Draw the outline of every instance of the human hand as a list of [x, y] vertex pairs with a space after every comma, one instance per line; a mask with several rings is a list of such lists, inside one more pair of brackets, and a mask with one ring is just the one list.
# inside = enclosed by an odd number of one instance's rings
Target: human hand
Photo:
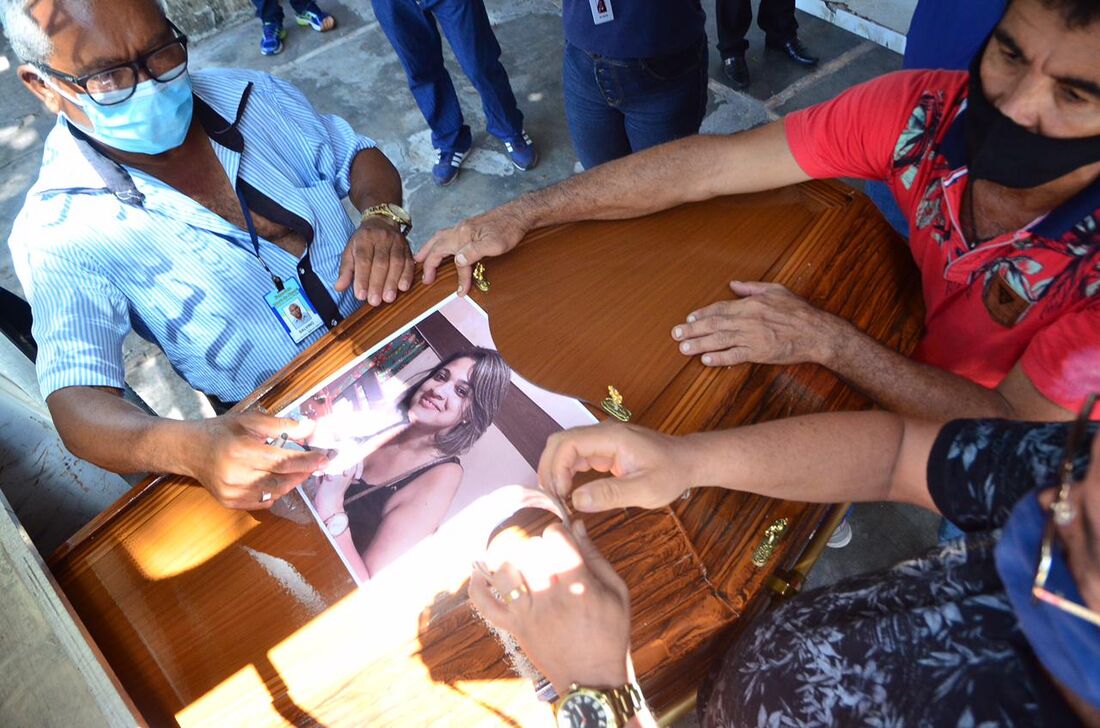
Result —
[[315, 477], [316, 491], [312, 499], [315, 509], [323, 521], [336, 513], [344, 511], [344, 500], [347, 490], [352, 482], [361, 476], [363, 464], [361, 460], [353, 464], [347, 469], [339, 473], [321, 473]]
[[458, 274], [460, 295], [466, 295], [470, 290], [472, 278], [472, 269], [475, 263], [485, 257], [501, 255], [513, 249], [522, 239], [529, 228], [520, 217], [504, 208], [497, 208], [486, 213], [467, 219], [452, 227], [436, 232], [416, 254], [415, 259], [423, 264], [423, 280], [426, 285], [434, 282], [438, 268], [446, 257], [453, 255]]
[[685, 323], [675, 326], [671, 336], [680, 342], [679, 350], [686, 355], [702, 355], [702, 363], [707, 366], [728, 366], [748, 362], [770, 364], [790, 364], [813, 362], [827, 365], [839, 343], [852, 328], [850, 324], [813, 306], [781, 285], [772, 283], [733, 281], [729, 287], [741, 299], [717, 302], [689, 314]]
[[[606, 422], [600, 425], [570, 429], [551, 435], [540, 459], [538, 471], [540, 484], [564, 499], [571, 494], [574, 509], [584, 512], [594, 512], [623, 507], [657, 508], [668, 504], [692, 486], [692, 470], [694, 463], [688, 439], [673, 437], [640, 427], [618, 423]], [[609, 473], [614, 477], [598, 479], [573, 490], [573, 475], [584, 470]]]
[[400, 232], [396, 222], [379, 216], [372, 216], [364, 219], [350, 238], [341, 258], [338, 275], [334, 287], [337, 292], [344, 292], [354, 281], [354, 296], [361, 301], [366, 301], [372, 306], [380, 305], [383, 301], [390, 303], [397, 299], [398, 291], [407, 291], [411, 287], [415, 270], [415, 263], [407, 240]]
[[[323, 470], [333, 453], [326, 450], [300, 451], [282, 448], [266, 442], [286, 434], [291, 441], [302, 442], [312, 433], [313, 423], [308, 420], [297, 421], [287, 418], [279, 418], [253, 411], [232, 413], [194, 423], [200, 434], [190, 440], [186, 455], [185, 472], [200, 482], [224, 507], [247, 510], [269, 509], [276, 500], [305, 481], [313, 472]], [[271, 494], [267, 500], [262, 497], [264, 493]]]
[[631, 678], [629, 664], [630, 634], [630, 606], [627, 586], [589, 538], [582, 522], [576, 521], [571, 532], [560, 524], [550, 525], [541, 536], [519, 543], [512, 543], [504, 561], [487, 574], [475, 569], [470, 581], [469, 597], [486, 621], [513, 635], [534, 666], [553, 684], [559, 695], [564, 695], [572, 683], [593, 688], [614, 688], [625, 684]]

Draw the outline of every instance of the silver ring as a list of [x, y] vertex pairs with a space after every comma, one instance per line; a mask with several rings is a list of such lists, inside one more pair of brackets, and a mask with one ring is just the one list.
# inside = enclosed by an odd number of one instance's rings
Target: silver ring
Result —
[[260, 498], [260, 503], [266, 503], [272, 499], [272, 494], [267, 491], [261, 491]]

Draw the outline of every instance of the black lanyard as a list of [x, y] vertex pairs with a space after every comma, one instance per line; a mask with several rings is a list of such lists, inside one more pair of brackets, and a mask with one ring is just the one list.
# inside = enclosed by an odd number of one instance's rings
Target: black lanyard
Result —
[[240, 185], [235, 185], [237, 194], [246, 224], [253, 246], [254, 254], [270, 277], [277, 291], [284, 291], [284, 284], [283, 279], [273, 273], [260, 254], [259, 240], [249, 206]]
[[[238, 173], [235, 188], [253, 247], [254, 254], [263, 266], [278, 291], [285, 288], [283, 279], [273, 273], [260, 254], [259, 241], [248, 201], [250, 194], [260, 214], [280, 224], [286, 224], [289, 228], [298, 230], [293, 219], [282, 220], [296, 217], [242, 179]], [[312, 231], [307, 231], [307, 251], [297, 264], [298, 280], [302, 289], [328, 329], [332, 329], [343, 320], [343, 316], [323, 283], [313, 270], [310, 260], [309, 241], [313, 238]], [[242, 94], [235, 120], [221, 134], [232, 133], [236, 138], [234, 147], [243, 161], [244, 151], [244, 140], [237, 127], [241, 119], [253, 86], [250, 82]], [[302, 224], [308, 228], [308, 223], [302, 220]]]

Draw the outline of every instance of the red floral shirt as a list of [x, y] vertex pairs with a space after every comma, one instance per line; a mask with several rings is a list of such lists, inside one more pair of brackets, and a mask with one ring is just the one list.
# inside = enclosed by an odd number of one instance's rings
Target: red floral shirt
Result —
[[958, 218], [968, 178], [964, 125], [968, 74], [960, 71], [906, 71], [890, 74], [853, 88], [833, 100], [789, 115], [784, 122], [793, 157], [812, 178], [853, 177], [885, 181], [910, 222], [909, 248], [921, 272], [927, 330], [913, 357], [989, 387], [996, 387], [1018, 361], [1042, 395], [1066, 409], [1076, 410], [1090, 391], [1100, 391], [1100, 181], [1024, 228], [975, 245], [965, 238]]

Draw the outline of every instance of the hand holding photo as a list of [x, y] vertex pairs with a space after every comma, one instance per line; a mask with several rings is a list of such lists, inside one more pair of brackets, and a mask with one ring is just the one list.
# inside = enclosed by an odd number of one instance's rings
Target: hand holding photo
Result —
[[[427, 548], [484, 550], [489, 534], [502, 518], [524, 507], [537, 507], [557, 514], [568, 523], [568, 513], [557, 498], [538, 490], [536, 469], [543, 446], [552, 432], [596, 421], [578, 401], [540, 390], [514, 373], [492, 343], [486, 314], [468, 299], [452, 296], [347, 366], [283, 414], [316, 422], [309, 446], [338, 452], [324, 473], [313, 476], [301, 487], [314, 515], [358, 583], [366, 583], [414, 548], [431, 541], [444, 524], [465, 511], [461, 534], [452, 533]], [[470, 509], [473, 503], [496, 498], [502, 508]], [[480, 513], [495, 512], [494, 522], [476, 523]]]

